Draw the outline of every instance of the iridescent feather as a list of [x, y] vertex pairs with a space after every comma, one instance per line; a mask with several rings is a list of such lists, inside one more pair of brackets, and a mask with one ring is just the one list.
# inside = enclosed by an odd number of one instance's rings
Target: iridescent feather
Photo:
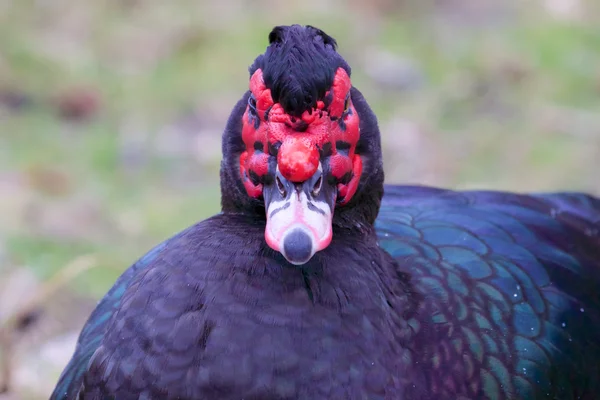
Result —
[[456, 192], [423, 187], [388, 187], [377, 223], [380, 245], [396, 259], [401, 269], [412, 273], [414, 284], [424, 299], [416, 316], [413, 349], [425, 373], [429, 389], [440, 398], [451, 398], [454, 393], [467, 393], [472, 398], [507, 399], [593, 399], [600, 391], [600, 338], [600, 200], [581, 194], [558, 194], [522, 195], [497, 192]]

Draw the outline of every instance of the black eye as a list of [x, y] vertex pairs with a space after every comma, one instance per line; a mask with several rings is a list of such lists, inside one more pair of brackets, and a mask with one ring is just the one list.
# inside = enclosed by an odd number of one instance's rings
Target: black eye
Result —
[[251, 94], [248, 99], [248, 105], [250, 112], [254, 115], [258, 114], [257, 113], [256, 106], [256, 99], [253, 94]]
[[313, 197], [317, 197], [319, 194], [321, 190], [323, 181], [322, 176], [320, 176], [314, 186], [311, 193]]
[[287, 192], [284, 185], [283, 184], [280, 179], [279, 176], [276, 176], [276, 184], [278, 189], [280, 193], [284, 198], [287, 197]]
[[344, 114], [347, 114], [350, 108], [350, 92], [348, 92], [348, 94], [346, 96], [344, 106]]

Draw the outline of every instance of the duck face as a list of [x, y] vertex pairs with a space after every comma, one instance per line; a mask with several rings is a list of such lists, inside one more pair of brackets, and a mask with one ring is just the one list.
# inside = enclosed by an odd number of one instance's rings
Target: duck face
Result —
[[306, 53], [326, 49], [322, 34], [312, 43], [286, 43], [284, 36], [279, 44], [275, 38], [270, 59], [263, 59], [253, 72], [250, 79], [248, 101], [242, 120], [242, 137], [245, 147], [239, 159], [240, 174], [248, 196], [264, 200], [266, 217], [265, 240], [270, 247], [279, 252], [292, 264], [299, 265], [306, 263], [317, 252], [326, 248], [332, 240], [332, 222], [335, 209], [348, 203], [356, 192], [362, 172], [362, 158], [355, 152], [359, 138], [359, 117], [352, 103], [349, 69], [335, 64], [336, 59], [328, 60], [326, 51], [320, 66], [331, 69], [324, 74], [315, 73], [311, 68], [318, 56], [307, 54], [307, 58], [295, 57], [297, 64], [284, 71], [275, 70], [286, 66], [285, 60], [296, 50]]

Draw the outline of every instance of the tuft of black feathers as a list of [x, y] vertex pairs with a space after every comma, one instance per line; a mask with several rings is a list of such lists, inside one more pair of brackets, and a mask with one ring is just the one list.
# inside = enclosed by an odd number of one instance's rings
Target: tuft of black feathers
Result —
[[344, 68], [350, 76], [351, 71], [349, 66], [336, 50], [337, 46], [336, 40], [321, 30], [311, 26], [292, 25], [290, 26], [277, 26], [269, 34], [269, 45], [264, 54], [258, 56], [249, 69], [250, 76], [258, 69], [262, 70], [264, 82], [271, 91], [273, 100], [281, 104], [285, 112], [293, 116], [300, 117], [304, 111], [310, 110], [316, 106], [316, 102], [324, 97], [326, 92], [331, 88], [336, 71], [340, 67]]

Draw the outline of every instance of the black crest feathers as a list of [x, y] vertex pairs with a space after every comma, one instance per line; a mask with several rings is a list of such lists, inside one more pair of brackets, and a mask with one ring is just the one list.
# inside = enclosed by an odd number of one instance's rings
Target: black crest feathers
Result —
[[264, 53], [258, 57], [249, 69], [251, 75], [260, 67], [266, 85], [270, 89], [274, 101], [280, 103], [287, 113], [299, 117], [304, 111], [309, 110], [316, 106], [316, 102], [323, 98], [327, 90], [331, 87], [335, 73], [340, 66], [350, 75], [350, 67], [336, 51], [337, 45], [336, 40], [321, 30], [311, 26], [291, 25], [293, 26], [277, 26], [269, 33], [269, 45]]

